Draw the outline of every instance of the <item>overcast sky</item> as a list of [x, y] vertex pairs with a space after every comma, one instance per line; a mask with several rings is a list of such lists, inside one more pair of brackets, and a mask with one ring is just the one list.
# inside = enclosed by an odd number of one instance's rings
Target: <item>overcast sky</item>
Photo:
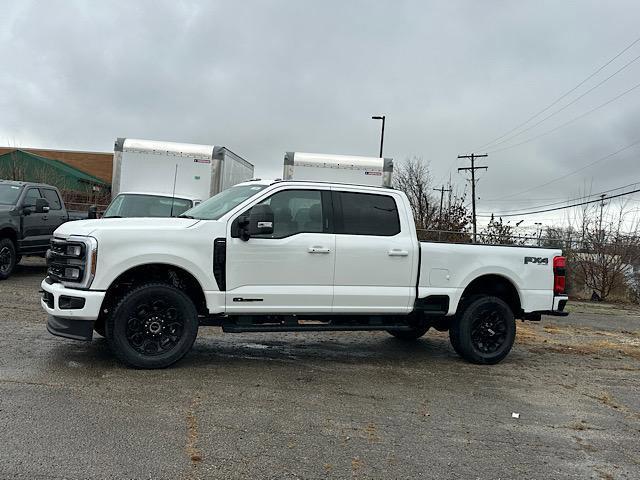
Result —
[[[467, 164], [455, 159], [512, 129], [562, 95], [640, 36], [640, 3], [636, 1], [312, 1], [14, 1], [0, 0], [0, 144], [30, 147], [110, 151], [117, 136], [225, 145], [254, 163], [258, 176], [280, 177], [283, 153], [289, 150], [377, 156], [380, 123], [369, 118], [374, 114], [388, 115], [384, 153], [398, 161], [417, 155], [430, 163], [435, 182], [448, 181], [450, 172], [455, 186], [462, 190], [466, 182], [456, 169]], [[479, 210], [485, 212], [533, 206], [580, 195], [585, 185], [594, 192], [640, 181], [640, 144], [563, 180], [499, 201], [492, 200], [525, 190], [572, 171], [640, 139], [640, 87], [599, 110], [534, 141], [495, 153], [481, 161], [490, 167], [478, 183]], [[640, 82], [639, 60], [566, 109], [513, 140], [477, 153], [512, 145], [548, 131], [617, 96]], [[539, 121], [640, 55], [640, 41], [577, 91], [530, 123]], [[549, 214], [536, 217], [547, 222], [558, 218]]]

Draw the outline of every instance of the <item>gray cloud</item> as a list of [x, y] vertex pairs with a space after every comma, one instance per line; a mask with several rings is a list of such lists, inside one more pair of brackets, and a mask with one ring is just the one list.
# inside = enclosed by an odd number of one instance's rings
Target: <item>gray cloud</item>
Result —
[[[228, 145], [255, 163], [260, 176], [280, 176], [283, 151], [293, 150], [370, 155], [377, 154], [379, 125], [368, 117], [383, 112], [389, 117], [384, 153], [400, 159], [417, 154], [430, 162], [436, 181], [448, 178], [449, 171], [460, 187], [466, 182], [456, 171], [456, 156], [505, 132], [562, 94], [638, 36], [637, 22], [640, 12], [638, 2], [472, 1], [443, 2], [297, 1], [194, 2], [182, 1], [74, 1], [27, 2], [0, 0], [0, 54], [4, 64], [0, 72], [0, 143], [13, 142], [26, 146], [110, 151], [114, 137], [123, 136]], [[530, 187], [576, 168], [640, 138], [640, 90], [541, 140], [491, 155], [479, 189], [481, 211], [538, 204], [543, 199], [573, 195], [587, 181], [596, 191], [639, 180], [636, 149], [529, 195], [495, 203], [488, 200]], [[517, 140], [524, 140], [582, 113], [636, 84], [640, 76], [640, 61], [596, 91]], [[616, 63], [616, 67], [640, 54], [640, 44]]]

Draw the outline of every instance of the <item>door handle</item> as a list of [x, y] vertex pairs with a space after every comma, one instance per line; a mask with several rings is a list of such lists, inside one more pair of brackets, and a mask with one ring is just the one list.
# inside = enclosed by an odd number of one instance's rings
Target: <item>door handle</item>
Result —
[[388, 255], [391, 256], [408, 256], [409, 254], [409, 252], [405, 250], [396, 249], [392, 249], [388, 251]]
[[45, 214], [42, 218], [42, 220], [46, 220], [44, 221], [48, 220], [48, 218]]
[[330, 249], [328, 248], [323, 247], [319, 246], [308, 247], [308, 252], [311, 253], [327, 254], [330, 253]]

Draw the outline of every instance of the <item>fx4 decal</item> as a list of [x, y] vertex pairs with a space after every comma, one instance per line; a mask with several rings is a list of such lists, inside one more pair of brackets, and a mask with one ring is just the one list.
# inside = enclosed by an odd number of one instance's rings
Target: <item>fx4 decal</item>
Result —
[[525, 258], [524, 256], [524, 264], [531, 264], [529, 263], [543, 265], [548, 265], [549, 261], [549, 259], [545, 257], [530, 257], [526, 256]]

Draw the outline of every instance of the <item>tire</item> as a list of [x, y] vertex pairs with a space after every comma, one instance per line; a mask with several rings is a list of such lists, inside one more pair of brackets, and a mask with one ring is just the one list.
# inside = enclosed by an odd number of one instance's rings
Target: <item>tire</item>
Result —
[[496, 364], [506, 357], [512, 348], [515, 339], [516, 327], [514, 315], [509, 306], [500, 298], [492, 296], [475, 296], [464, 302], [461, 310], [452, 323], [450, 330], [450, 339], [452, 347], [462, 358], [472, 363], [481, 364]]
[[391, 335], [400, 340], [407, 341], [412, 341], [416, 340], [426, 334], [430, 327], [429, 325], [426, 326], [412, 327], [411, 330], [388, 330], [387, 332]]
[[11, 240], [7, 238], [0, 239], [0, 280], [4, 280], [10, 277], [14, 270], [17, 258], [15, 246]]
[[106, 322], [106, 336], [110, 347], [118, 359], [127, 365], [135, 368], [152, 369], [168, 367], [183, 358], [192, 347], [198, 333], [198, 316], [194, 303], [184, 292], [170, 285], [159, 283], [150, 283], [135, 288], [122, 297], [109, 315]]

